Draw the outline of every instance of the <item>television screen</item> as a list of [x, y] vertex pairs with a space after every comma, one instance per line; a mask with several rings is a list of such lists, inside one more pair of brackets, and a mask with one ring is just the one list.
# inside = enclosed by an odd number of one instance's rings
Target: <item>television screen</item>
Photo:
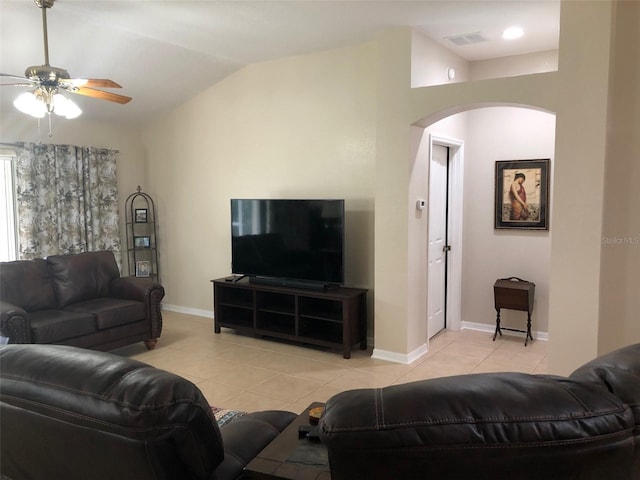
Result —
[[332, 284], [344, 284], [344, 200], [231, 199], [232, 261], [232, 273], [256, 277], [278, 278]]

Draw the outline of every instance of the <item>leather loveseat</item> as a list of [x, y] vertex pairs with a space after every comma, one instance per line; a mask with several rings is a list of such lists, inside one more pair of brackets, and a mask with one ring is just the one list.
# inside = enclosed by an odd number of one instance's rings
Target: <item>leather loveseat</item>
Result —
[[90, 480], [227, 480], [241, 478], [245, 466], [297, 416], [293, 412], [268, 411], [245, 414], [219, 427], [205, 398], [194, 384], [180, 377], [137, 361], [112, 354], [59, 345], [2, 345], [0, 350], [0, 475], [7, 480], [41, 479]]
[[640, 480], [640, 343], [618, 350], [586, 364], [567, 378], [548, 375], [531, 375], [515, 373], [477, 374], [434, 379], [376, 389], [353, 390], [337, 394], [328, 401], [321, 419], [321, 439], [328, 449], [332, 480], [355, 479], [378, 479], [569, 480]]
[[113, 252], [101, 251], [76, 254], [50, 256], [44, 259], [0, 263], [0, 335], [9, 338], [9, 343], [65, 344], [100, 350], [110, 350], [143, 340], [149, 349], [153, 348], [161, 334], [162, 322], [160, 303], [164, 295], [163, 287], [149, 278], [121, 277]]

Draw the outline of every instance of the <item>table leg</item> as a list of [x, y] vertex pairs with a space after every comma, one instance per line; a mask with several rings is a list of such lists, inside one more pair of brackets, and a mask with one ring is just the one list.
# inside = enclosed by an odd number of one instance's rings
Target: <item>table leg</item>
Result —
[[353, 319], [351, 315], [352, 311], [350, 302], [343, 302], [342, 309], [342, 326], [343, 354], [343, 358], [348, 359], [351, 357], [351, 334], [352, 322], [358, 319]]
[[358, 320], [358, 331], [361, 339], [360, 344], [360, 350], [367, 350], [367, 309], [366, 294], [362, 294], [360, 302], [360, 316]]
[[533, 338], [531, 332], [531, 314], [532, 313], [528, 312], [527, 325], [527, 330], [525, 340], [525, 347], [527, 346], [529, 338], [530, 339], [533, 341]]
[[496, 327], [493, 338], [493, 341], [495, 341], [496, 337], [498, 334], [499, 333], [501, 337], [502, 335], [502, 334], [500, 326], [500, 310], [498, 307], [496, 310], [497, 314], [496, 319]]

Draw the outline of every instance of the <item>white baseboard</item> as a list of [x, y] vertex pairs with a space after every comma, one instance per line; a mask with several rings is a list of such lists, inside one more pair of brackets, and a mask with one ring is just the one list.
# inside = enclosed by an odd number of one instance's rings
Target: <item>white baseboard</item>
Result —
[[163, 311], [164, 310], [187, 314], [197, 316], [214, 319], [213, 310], [207, 310], [197, 309], [175, 305], [168, 304], [162, 303], [161, 307]]
[[374, 348], [372, 355], [372, 358], [389, 361], [397, 363], [408, 364], [412, 363], [422, 356], [427, 353], [427, 344], [425, 343], [413, 351], [407, 354], [403, 354]]
[[[405, 354], [373, 348], [372, 358], [389, 361], [397, 363], [408, 364], [412, 363], [427, 353], [428, 349], [427, 344], [423, 344], [412, 352]], [[461, 330], [472, 330], [490, 333], [494, 333], [495, 329], [493, 325], [463, 321], [461, 324]], [[548, 332], [532, 331], [532, 335], [535, 340], [548, 341]], [[524, 333], [507, 330], [503, 330], [503, 335], [516, 336], [524, 336]]]
[[[495, 325], [484, 324], [480, 323], [462, 321], [461, 324], [461, 330], [465, 329], [486, 332], [491, 333], [495, 333]], [[532, 335], [535, 340], [548, 341], [548, 332], [532, 331]], [[516, 332], [508, 330], [502, 330], [503, 335], [518, 336], [524, 336], [524, 333]]]

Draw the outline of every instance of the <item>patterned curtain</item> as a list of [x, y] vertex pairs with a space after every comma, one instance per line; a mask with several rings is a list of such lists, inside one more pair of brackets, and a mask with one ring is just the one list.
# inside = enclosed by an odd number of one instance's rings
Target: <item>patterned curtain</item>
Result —
[[116, 151], [111, 150], [61, 145], [20, 143], [16, 159], [16, 209], [18, 220], [18, 259], [31, 259], [51, 255], [103, 250], [112, 250], [120, 264], [120, 242], [116, 164]]

